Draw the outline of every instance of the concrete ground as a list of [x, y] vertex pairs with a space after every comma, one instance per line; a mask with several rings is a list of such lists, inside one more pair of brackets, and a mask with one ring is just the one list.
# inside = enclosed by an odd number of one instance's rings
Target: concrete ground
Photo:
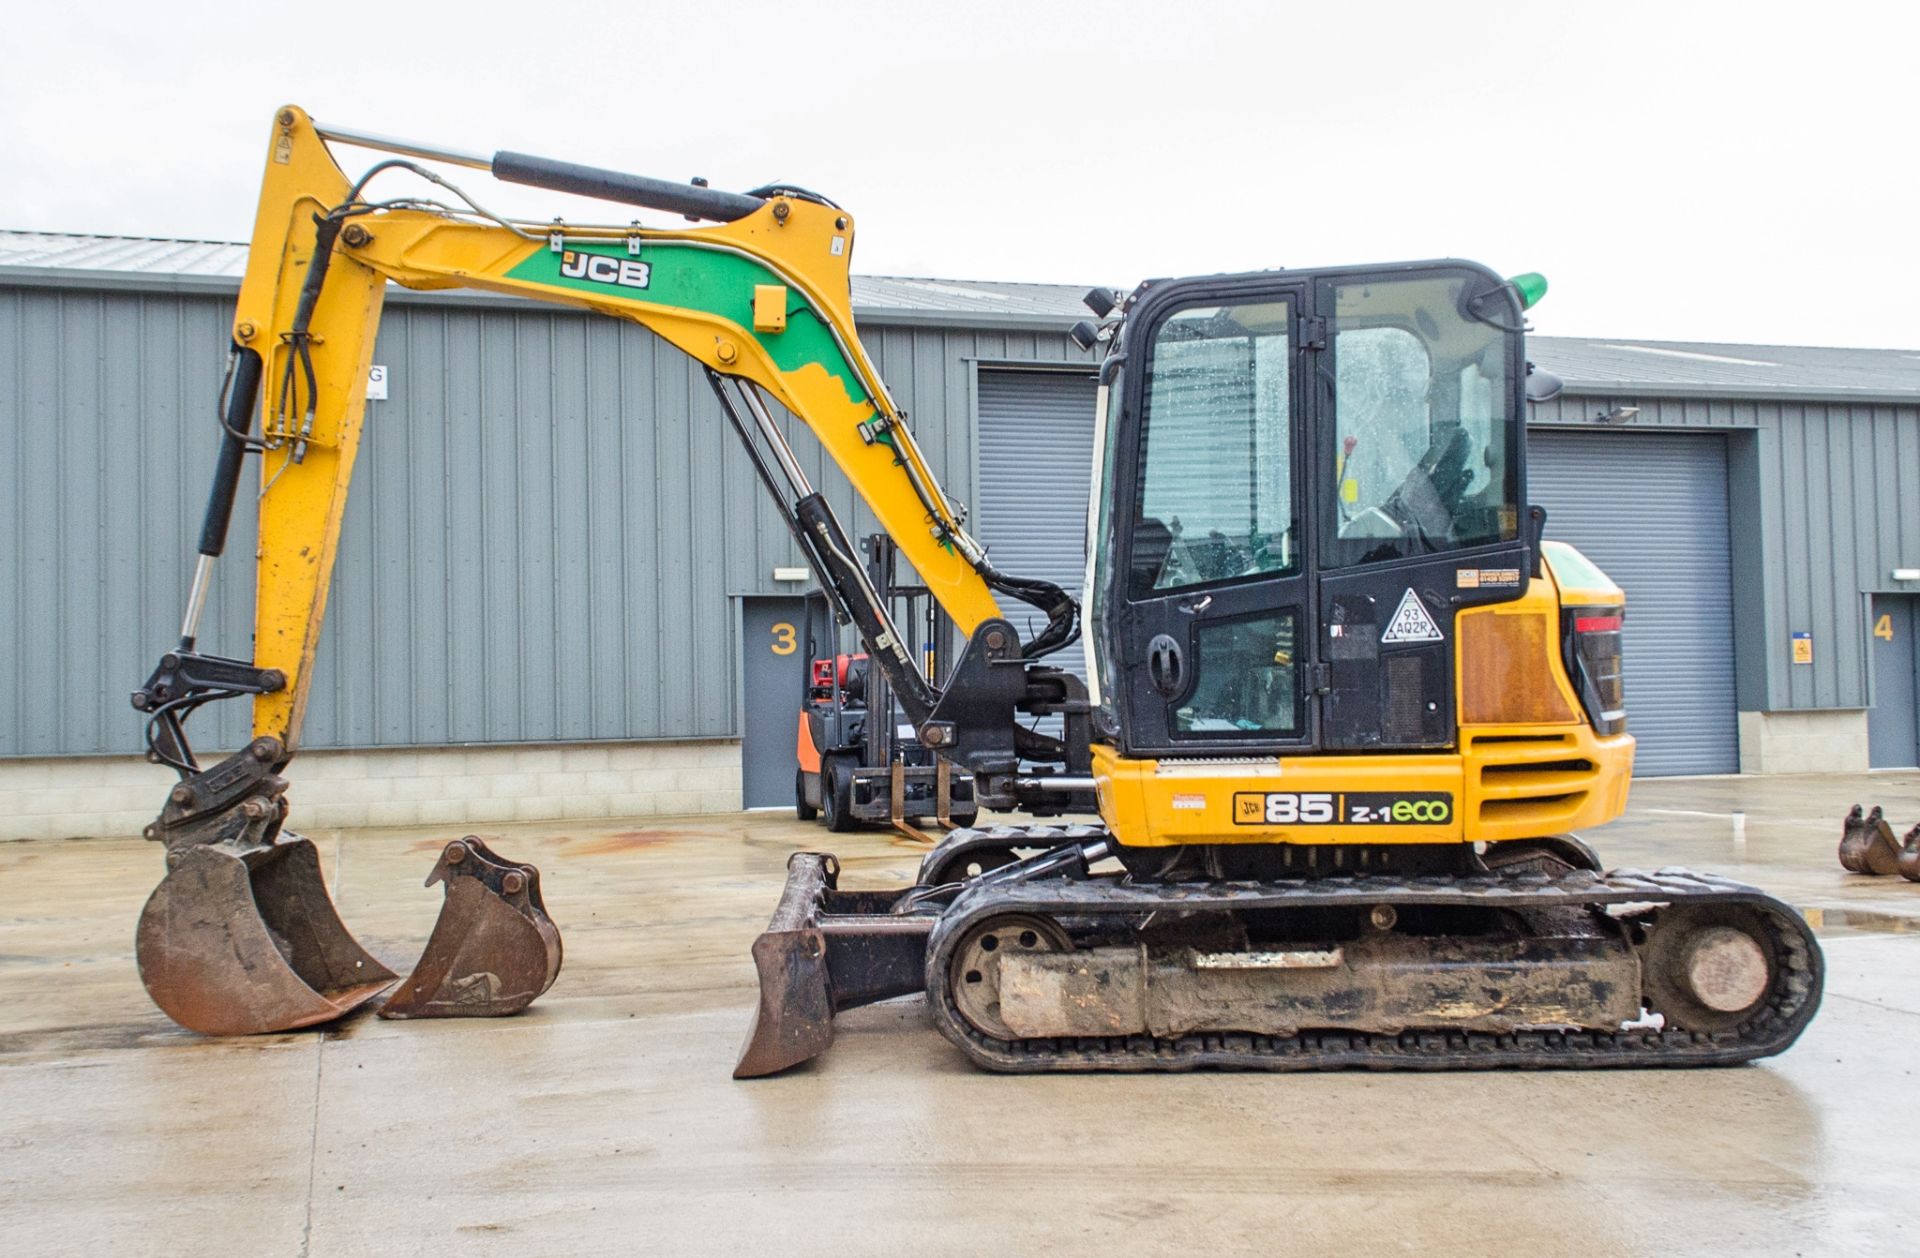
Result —
[[[1823, 1012], [1791, 1052], [1744, 1069], [1632, 1073], [1008, 1078], [975, 1072], [930, 1027], [917, 997], [848, 1014], [828, 1055], [785, 1076], [739, 1084], [728, 1077], [754, 1002], [748, 946], [773, 906], [789, 851], [830, 846], [846, 860], [845, 885], [895, 885], [911, 877], [918, 855], [877, 835], [833, 836], [778, 814], [648, 825], [502, 829], [499, 847], [539, 866], [567, 946], [565, 972], [539, 1005], [509, 1021], [386, 1023], [364, 1014], [319, 1032], [212, 1041], [175, 1028], [146, 1001], [132, 962], [133, 922], [162, 865], [156, 847], [134, 840], [0, 843], [0, 1252], [11, 1254], [810, 1254], [1256, 1253], [1909, 1254], [1919, 1251], [1920, 884], [1844, 875], [1833, 858], [1840, 814], [1855, 800], [1882, 801], [1901, 823], [1920, 821], [1920, 773], [1853, 778], [1665, 780], [1638, 784], [1630, 816], [1591, 837], [1612, 865], [1709, 867], [1753, 881], [1804, 908], [1820, 929], [1831, 969]], [[404, 972], [429, 930], [441, 896], [418, 886], [447, 833], [362, 831], [318, 835], [344, 917], [371, 949]]]

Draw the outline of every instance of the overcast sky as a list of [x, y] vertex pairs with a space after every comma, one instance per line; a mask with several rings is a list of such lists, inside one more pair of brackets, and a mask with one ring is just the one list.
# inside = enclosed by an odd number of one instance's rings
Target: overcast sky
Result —
[[[1545, 334], [1920, 348], [1915, 23], [1895, 4], [1483, 3], [1212, 4], [1196, 0], [1059, 5], [970, 0], [939, 4], [730, 3], [401, 4], [280, 8], [106, 0], [82, 6], [15, 5], [0, 28], [0, 227], [223, 239], [246, 238], [273, 108], [298, 102], [323, 122], [480, 150], [514, 149], [738, 189], [780, 178], [825, 192], [858, 216], [858, 273], [1119, 284], [1150, 276], [1456, 255], [1549, 276], [1553, 292], [1533, 316]], [[461, 173], [487, 204], [532, 217], [623, 221], [630, 216]]]

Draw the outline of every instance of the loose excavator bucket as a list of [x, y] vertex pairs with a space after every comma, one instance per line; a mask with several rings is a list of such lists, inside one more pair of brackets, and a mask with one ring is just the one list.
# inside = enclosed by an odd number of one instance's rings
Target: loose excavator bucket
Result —
[[[1877, 806], [1863, 817], [1861, 806], [1855, 804], [1845, 819], [1838, 854], [1841, 865], [1851, 872], [1882, 876], [1896, 873], [1902, 858], [1902, 849], [1885, 819], [1881, 808]], [[1908, 835], [1908, 847], [1915, 846], [1920, 827]]]
[[1903, 878], [1920, 884], [1920, 825], [1916, 825], [1906, 835], [1897, 862], [1897, 871]]
[[378, 1012], [382, 1018], [472, 1017], [503, 1016], [520, 1012], [554, 983], [562, 963], [562, 942], [541, 898], [538, 870], [534, 866], [506, 861], [475, 836], [448, 843], [423, 885], [446, 884], [441, 912], [418, 965]]
[[833, 1017], [842, 1010], [924, 990], [924, 954], [933, 919], [927, 915], [906, 916], [897, 911], [918, 888], [873, 892], [837, 890], [839, 862], [830, 854], [799, 852], [789, 858], [787, 883], [769, 925], [751, 947], [759, 979], [758, 1009], [734, 1071], [736, 1080], [773, 1074], [824, 1052], [833, 1040]]
[[146, 903], [137, 929], [136, 954], [141, 978], [154, 1002], [177, 1023], [206, 1035], [237, 1035], [280, 1031], [326, 1022], [344, 1015], [390, 986], [396, 976], [357, 943], [338, 918], [327, 891], [315, 846], [304, 837], [283, 833], [267, 844], [200, 844], [169, 852], [169, 871]]

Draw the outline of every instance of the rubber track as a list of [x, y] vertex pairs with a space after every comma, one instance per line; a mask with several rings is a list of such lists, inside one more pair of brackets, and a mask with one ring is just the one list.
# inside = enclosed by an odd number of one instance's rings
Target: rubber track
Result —
[[[1097, 880], [1062, 880], [979, 888], [958, 897], [930, 938], [927, 970], [929, 1003], [936, 1025], [982, 1068], [1005, 1072], [1177, 1071], [1207, 1068], [1295, 1071], [1338, 1069], [1419, 1070], [1627, 1068], [1731, 1065], [1775, 1054], [1790, 1046], [1815, 1014], [1821, 997], [1824, 967], [1820, 948], [1804, 919], [1789, 906], [1751, 886], [1707, 874], [1666, 868], [1649, 874], [1632, 870], [1505, 877], [1350, 877], [1303, 882], [1160, 884]], [[1027, 912], [1058, 918], [1139, 917], [1155, 909], [1242, 911], [1385, 903], [1525, 908], [1564, 908], [1630, 904], [1750, 906], [1773, 928], [1778, 974], [1766, 1005], [1736, 1032], [1699, 1033], [1677, 1030], [1369, 1033], [1317, 1031], [1288, 1036], [1208, 1033], [1167, 1039], [1145, 1036], [998, 1041], [973, 1029], [953, 1003], [949, 981], [952, 953], [971, 925], [1002, 913]]]

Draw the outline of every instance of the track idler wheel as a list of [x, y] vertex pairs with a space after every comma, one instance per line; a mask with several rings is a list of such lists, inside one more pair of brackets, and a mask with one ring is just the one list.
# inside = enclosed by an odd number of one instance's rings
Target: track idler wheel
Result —
[[1653, 924], [1644, 956], [1643, 975], [1650, 1006], [1665, 1017], [1668, 1026], [1688, 1031], [1711, 1033], [1736, 1030], [1768, 1005], [1767, 999], [1781, 976], [1782, 963], [1769, 942], [1771, 935], [1756, 912], [1740, 906], [1703, 906], [1664, 911]]
[[168, 854], [169, 871], [147, 901], [136, 932], [136, 957], [142, 982], [158, 1007], [178, 1024], [207, 1035], [238, 1035], [283, 1031], [338, 1019], [390, 986], [396, 976], [357, 943], [339, 919], [327, 891], [315, 846], [299, 835], [284, 833], [268, 845], [201, 844], [176, 848]]
[[[1845, 819], [1838, 851], [1840, 864], [1851, 872], [1882, 876], [1893, 874], [1899, 869], [1902, 851], [1883, 815], [1882, 809], [1877, 806], [1863, 817], [1861, 806], [1855, 805]], [[1908, 836], [1908, 846], [1913, 847], [1915, 834], [1920, 834], [1920, 826]]]
[[448, 844], [424, 884], [445, 883], [445, 896], [440, 914], [418, 965], [378, 1012], [382, 1018], [470, 1017], [506, 1016], [522, 1011], [553, 984], [562, 964], [560, 935], [545, 910], [535, 866], [506, 861], [476, 837], [470, 836]]

